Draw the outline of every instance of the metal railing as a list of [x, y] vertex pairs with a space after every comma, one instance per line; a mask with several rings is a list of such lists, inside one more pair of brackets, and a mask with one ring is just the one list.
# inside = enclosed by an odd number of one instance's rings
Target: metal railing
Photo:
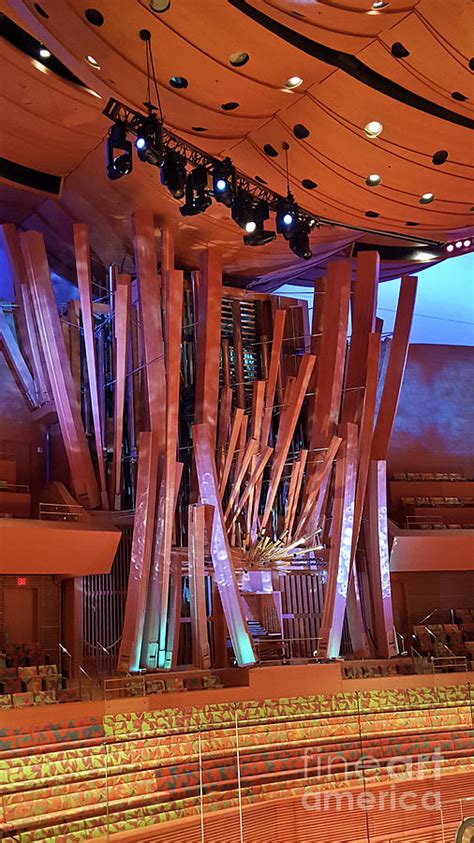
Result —
[[255, 649], [260, 662], [278, 661], [283, 662], [290, 661], [294, 659], [317, 659], [318, 655], [319, 645], [322, 640], [321, 636], [312, 638], [267, 638], [257, 639], [254, 643]]
[[447, 655], [447, 656], [435, 656], [431, 658], [432, 673], [441, 672], [468, 672], [468, 664], [466, 656]]
[[29, 494], [30, 490], [29, 486], [25, 484], [13, 484], [5, 482], [0, 480], [0, 492], [8, 492], [18, 494]]
[[39, 507], [39, 520], [62, 521], [76, 522], [83, 519], [85, 514], [84, 508], [79, 505], [40, 502]]

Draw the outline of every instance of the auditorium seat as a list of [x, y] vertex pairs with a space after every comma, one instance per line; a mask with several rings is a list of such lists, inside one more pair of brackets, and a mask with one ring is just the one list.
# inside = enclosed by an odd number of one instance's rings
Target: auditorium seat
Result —
[[[209, 704], [205, 706], [105, 715], [102, 722], [55, 724], [0, 737], [0, 777], [4, 816], [4, 832], [22, 843], [82, 839], [115, 832], [196, 814], [199, 794], [199, 753], [202, 759], [202, 781], [206, 811], [238, 806], [239, 774], [243, 805], [293, 795], [302, 796], [307, 785], [317, 789], [358, 787], [360, 783], [358, 765], [364, 755], [378, 764], [377, 783], [387, 778], [389, 760], [433, 752], [438, 744], [442, 750], [441, 771], [452, 776], [471, 770], [474, 742], [468, 686], [355, 692], [271, 700]], [[238, 724], [240, 772], [236, 762], [236, 720]], [[108, 798], [108, 825], [105, 821], [104, 804]], [[428, 772], [435, 762], [428, 759], [424, 762]]]

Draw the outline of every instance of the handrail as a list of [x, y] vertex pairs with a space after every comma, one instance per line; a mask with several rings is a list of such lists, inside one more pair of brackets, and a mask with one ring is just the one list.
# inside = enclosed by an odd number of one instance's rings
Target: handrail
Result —
[[4, 483], [0, 479], [0, 492], [10, 492], [20, 494], [29, 494], [30, 490], [29, 485], [23, 484], [18, 484]]

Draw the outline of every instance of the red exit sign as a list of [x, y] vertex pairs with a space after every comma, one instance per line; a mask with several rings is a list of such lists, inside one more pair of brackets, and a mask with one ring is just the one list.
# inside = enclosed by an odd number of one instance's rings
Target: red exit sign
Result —
[[18, 577], [17, 580], [17, 586], [26, 586], [26, 577]]

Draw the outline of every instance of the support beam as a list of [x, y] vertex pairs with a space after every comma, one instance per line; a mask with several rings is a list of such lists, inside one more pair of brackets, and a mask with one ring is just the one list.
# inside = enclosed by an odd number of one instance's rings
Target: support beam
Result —
[[110, 506], [108, 501], [104, 455], [104, 444], [102, 436], [102, 423], [99, 400], [98, 376], [94, 332], [94, 322], [92, 300], [92, 281], [90, 265], [90, 256], [88, 227], [83, 224], [75, 224], [73, 227], [77, 277], [79, 290], [89, 389], [92, 411], [98, 468], [100, 493], [102, 506], [105, 511]]
[[30, 409], [34, 409], [38, 407], [34, 380], [28, 368], [18, 345], [17, 339], [12, 331], [2, 308], [0, 306], [0, 346], [3, 352], [8, 366], [14, 378], [27, 405]]
[[342, 410], [342, 421], [350, 421], [359, 424], [364, 398], [364, 391], [367, 375], [367, 368], [369, 335], [374, 332], [380, 259], [377, 252], [364, 251], [357, 256], [356, 279], [352, 299], [352, 328], [345, 383], [345, 389]]
[[370, 585], [374, 615], [376, 649], [379, 657], [388, 658], [397, 654], [394, 630], [391, 590], [388, 539], [386, 462], [382, 460], [374, 460], [370, 463], [367, 500], [367, 515], [366, 546]]
[[26, 271], [15, 225], [9, 223], [0, 225], [0, 250], [4, 251], [9, 267], [12, 280], [17, 307], [14, 312], [14, 321], [18, 343], [27, 367], [31, 367], [34, 375], [33, 362], [33, 350], [31, 346], [29, 332], [26, 321], [26, 316], [22, 304], [22, 286], [26, 281]]
[[19, 236], [32, 295], [41, 344], [44, 355], [70, 471], [74, 494], [80, 504], [87, 508], [94, 508], [100, 506], [100, 497], [92, 462], [85, 435], [81, 416], [71, 372], [67, 362], [65, 345], [53, 290], [43, 237], [38, 232], [28, 231]]
[[250, 666], [256, 662], [252, 639], [247, 626], [231, 556], [218, 488], [213, 448], [207, 424], [193, 425], [193, 436], [194, 450], [201, 502], [213, 507], [214, 511], [210, 541], [211, 556], [215, 572], [216, 580], [235, 655], [239, 666]]

